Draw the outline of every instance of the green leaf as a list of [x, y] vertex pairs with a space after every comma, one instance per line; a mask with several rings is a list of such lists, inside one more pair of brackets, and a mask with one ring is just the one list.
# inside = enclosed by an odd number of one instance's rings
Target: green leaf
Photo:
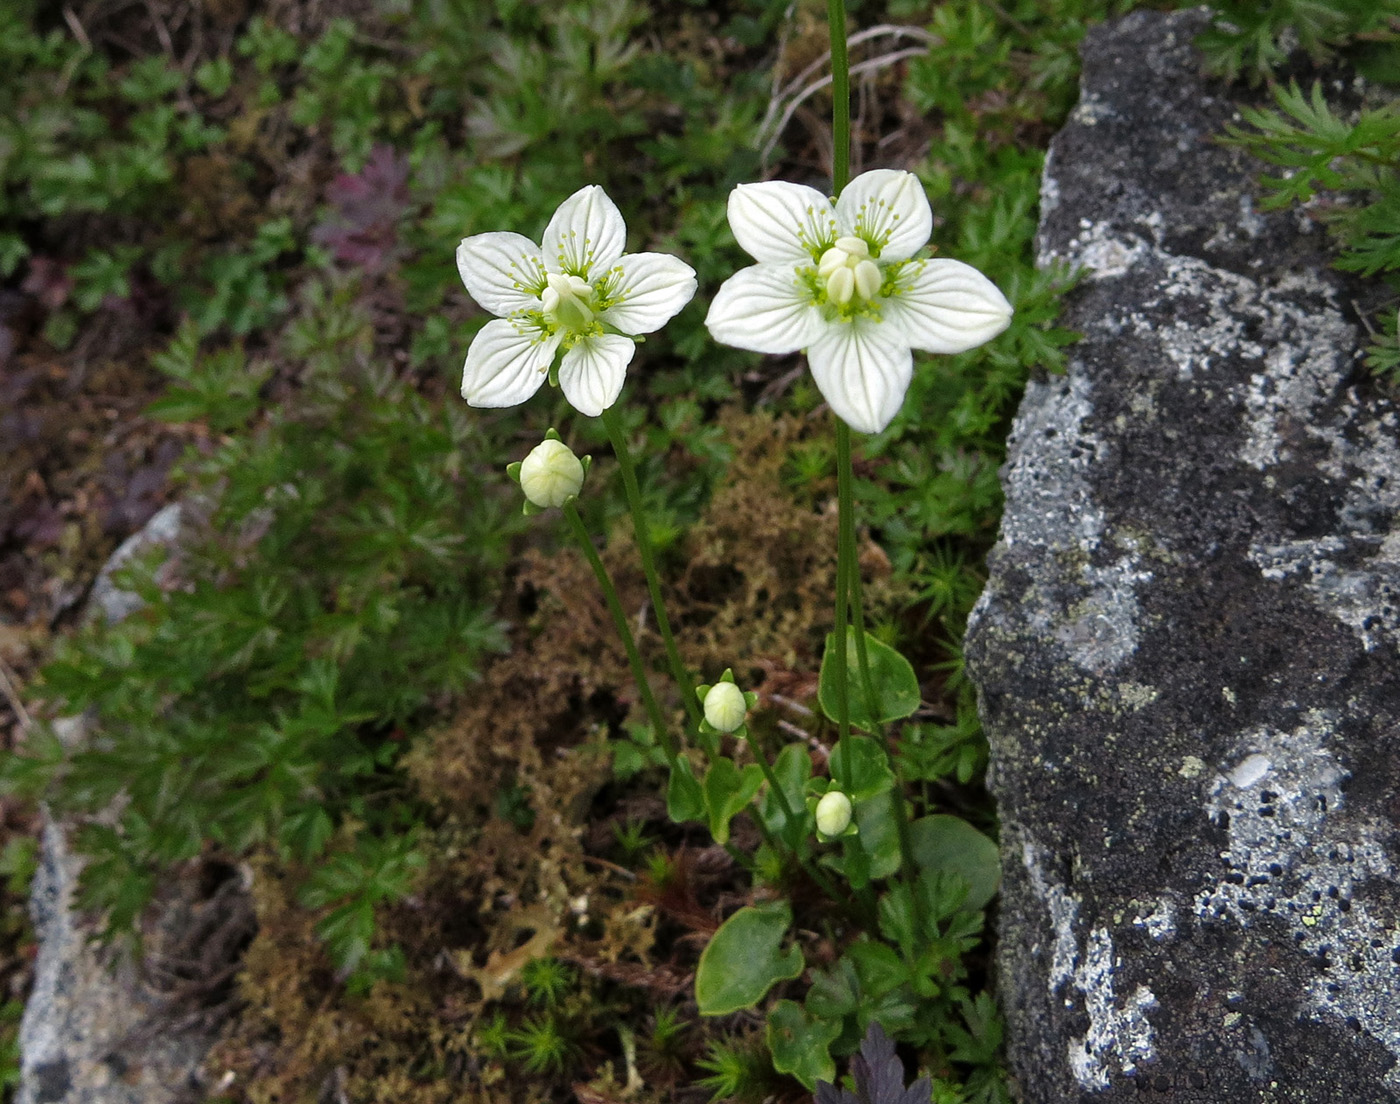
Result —
[[894, 777], [883, 749], [877, 741], [870, 737], [856, 735], [838, 743], [830, 757], [830, 768], [832, 777], [838, 787], [847, 794], [858, 808], [861, 803], [893, 788]]
[[667, 793], [667, 810], [672, 822], [705, 821], [706, 805], [704, 792], [693, 774], [688, 760], [679, 757], [671, 771]]
[[863, 940], [852, 944], [845, 950], [845, 956], [850, 959], [854, 966], [863, 990], [873, 996], [881, 996], [909, 980], [909, 971], [895, 950], [885, 943]]
[[[810, 753], [800, 744], [789, 744], [782, 749], [773, 765], [773, 773], [788, 800], [788, 805], [802, 820], [804, 829], [806, 824], [804, 786], [812, 776], [812, 763]], [[770, 791], [765, 794], [760, 804], [760, 812], [770, 831], [781, 838], [788, 839], [785, 833], [788, 829], [785, 815], [776, 795]]]
[[893, 793], [888, 790], [855, 804], [855, 820], [858, 830], [855, 840], [867, 855], [867, 876], [872, 879], [889, 877], [899, 869], [901, 858]]
[[970, 889], [963, 908], [974, 911], [984, 908], [996, 893], [1000, 877], [999, 853], [996, 843], [962, 819], [951, 815], [939, 814], [921, 818], [910, 825], [910, 844], [915, 863], [924, 871], [957, 874], [967, 882]]
[[[872, 689], [874, 696], [874, 712], [872, 716], [859, 667], [854, 627], [847, 627], [847, 670], [849, 717], [851, 723], [864, 728], [871, 728], [912, 715], [918, 709], [921, 700], [918, 682], [911, 664], [894, 649], [865, 632], [865, 641]], [[837, 684], [833, 657], [835, 633], [829, 633], [819, 677], [819, 704], [829, 719], [837, 720]]]
[[766, 1037], [775, 1071], [797, 1077], [809, 1091], [815, 1091], [817, 1080], [833, 1082], [835, 1078], [835, 1063], [828, 1048], [841, 1032], [841, 1021], [813, 1019], [795, 1002], [785, 999], [778, 1002], [768, 1017]]
[[797, 977], [804, 967], [804, 958], [800, 947], [781, 948], [783, 938], [792, 921], [791, 906], [784, 900], [740, 909], [719, 928], [701, 955], [696, 973], [695, 996], [702, 1015], [724, 1015], [755, 1006], [776, 982]]
[[731, 819], [745, 808], [763, 784], [762, 769], [756, 764], [747, 764], [741, 772], [731, 759], [723, 757], [713, 762], [704, 780], [704, 797], [712, 836], [721, 845], [729, 840], [729, 827]]

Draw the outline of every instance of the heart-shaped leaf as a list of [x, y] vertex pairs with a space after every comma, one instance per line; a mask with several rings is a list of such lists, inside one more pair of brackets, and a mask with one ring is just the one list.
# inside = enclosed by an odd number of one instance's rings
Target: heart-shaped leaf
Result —
[[776, 982], [797, 977], [805, 966], [801, 948], [794, 946], [783, 951], [781, 943], [792, 921], [791, 906], [784, 900], [740, 909], [720, 927], [702, 953], [696, 971], [695, 996], [702, 1015], [724, 1015], [756, 1005]]

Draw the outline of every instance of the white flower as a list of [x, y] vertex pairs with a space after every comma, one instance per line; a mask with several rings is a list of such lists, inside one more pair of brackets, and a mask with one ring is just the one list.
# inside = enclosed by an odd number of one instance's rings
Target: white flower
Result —
[[559, 350], [564, 350], [556, 378], [568, 401], [583, 414], [597, 416], [616, 402], [636, 346], [632, 336], [657, 331], [693, 297], [696, 286], [694, 270], [673, 256], [659, 253], [624, 254], [626, 228], [620, 212], [600, 186], [588, 185], [565, 200], [551, 218], [540, 246], [518, 233], [490, 232], [463, 239], [456, 252], [457, 266], [467, 290], [482, 307], [499, 317], [484, 326], [468, 348], [461, 395], [475, 407], [508, 407], [526, 401], [544, 382]]
[[542, 509], [561, 506], [570, 498], [578, 494], [584, 481], [585, 467], [578, 457], [560, 440], [546, 439], [534, 448], [520, 464], [518, 471], [519, 484], [527, 500]]
[[705, 720], [715, 729], [724, 733], [733, 733], [744, 723], [748, 707], [748, 702], [745, 695], [732, 681], [721, 681], [708, 689], [703, 698], [703, 711]]
[[850, 798], [841, 791], [832, 789], [825, 793], [817, 803], [815, 811], [815, 820], [818, 831], [827, 837], [836, 837], [845, 833], [852, 821], [853, 807]]
[[954, 260], [915, 258], [932, 230], [932, 212], [922, 187], [912, 173], [884, 169], [865, 172], [853, 180], [834, 203], [814, 188], [780, 181], [738, 185], [728, 198], [728, 221], [739, 244], [759, 262], [725, 280], [712, 302], [705, 322], [716, 341], [762, 353], [806, 352], [816, 384], [834, 412], [856, 430], [873, 434], [887, 427], [902, 403], [912, 375], [912, 348], [943, 354], [965, 351], [991, 339], [1008, 327], [1013, 309], [1000, 291], [976, 269]]

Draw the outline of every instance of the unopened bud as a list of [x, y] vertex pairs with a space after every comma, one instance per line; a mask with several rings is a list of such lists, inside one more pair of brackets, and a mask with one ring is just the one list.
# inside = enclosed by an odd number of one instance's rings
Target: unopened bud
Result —
[[815, 820], [818, 831], [829, 838], [839, 836], [846, 831], [852, 821], [853, 807], [850, 798], [839, 790], [830, 790], [820, 798], [815, 810]]
[[568, 499], [578, 494], [584, 481], [584, 466], [571, 450], [560, 440], [546, 439], [533, 449], [521, 463], [519, 470], [519, 483], [524, 494], [531, 503], [540, 508], [559, 507]]
[[732, 733], [744, 724], [748, 706], [744, 693], [733, 682], [721, 681], [710, 688], [703, 701], [703, 709], [705, 720], [716, 730], [726, 733]]

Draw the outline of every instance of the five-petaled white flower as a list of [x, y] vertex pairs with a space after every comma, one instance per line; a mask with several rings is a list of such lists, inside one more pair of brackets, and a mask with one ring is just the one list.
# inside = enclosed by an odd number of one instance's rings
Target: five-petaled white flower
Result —
[[932, 212], [923, 188], [913, 173], [874, 169], [856, 177], [834, 202], [811, 187], [778, 181], [738, 185], [728, 199], [728, 219], [738, 243], [759, 262], [724, 281], [711, 305], [705, 322], [715, 340], [762, 353], [806, 352], [815, 382], [834, 412], [858, 432], [875, 433], [887, 427], [902, 403], [912, 375], [912, 347], [934, 353], [957, 353], [984, 343], [1007, 328], [1013, 311], [1005, 297], [985, 276], [967, 264], [947, 259], [914, 259], [932, 232]]
[[563, 350], [556, 379], [568, 401], [583, 414], [597, 417], [617, 400], [636, 344], [632, 337], [658, 330], [693, 297], [696, 287], [694, 270], [673, 256], [659, 253], [624, 254], [626, 228], [619, 210], [599, 185], [588, 185], [565, 200], [548, 223], [540, 246], [518, 233], [490, 232], [463, 239], [456, 252], [457, 265], [467, 290], [482, 307], [499, 317], [483, 326], [467, 352], [462, 385], [462, 396], [475, 407], [511, 407], [534, 395], [549, 374], [557, 352]]

